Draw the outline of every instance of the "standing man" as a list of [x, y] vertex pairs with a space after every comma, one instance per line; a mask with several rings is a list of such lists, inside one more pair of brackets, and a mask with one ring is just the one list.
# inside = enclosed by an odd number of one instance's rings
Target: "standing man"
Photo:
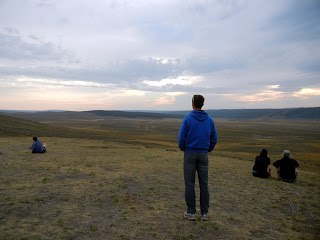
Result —
[[195, 173], [197, 170], [200, 189], [200, 195], [201, 217], [203, 221], [208, 220], [209, 197], [208, 178], [208, 152], [211, 152], [214, 148], [217, 142], [217, 134], [214, 122], [212, 118], [207, 113], [201, 109], [204, 104], [204, 97], [200, 95], [194, 95], [192, 99], [192, 104], [193, 110], [184, 119], [181, 125], [178, 137], [179, 148], [184, 152], [184, 170], [185, 192], [185, 199], [187, 206], [187, 210], [183, 215], [193, 221], [195, 221], [196, 206], [195, 185]]

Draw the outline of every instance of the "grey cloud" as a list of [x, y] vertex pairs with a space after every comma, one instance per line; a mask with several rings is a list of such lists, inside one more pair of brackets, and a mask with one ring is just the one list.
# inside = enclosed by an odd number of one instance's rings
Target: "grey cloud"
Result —
[[281, 40], [286, 43], [294, 42], [300, 40], [318, 40], [320, 36], [320, 28], [318, 27], [320, 24], [320, 13], [319, 15], [320, 7], [320, 2], [317, 0], [302, 1], [296, 0], [290, 2], [281, 14], [275, 15], [265, 26], [265, 27], [273, 30], [278, 29], [282, 29], [278, 33], [278, 40]]
[[151, 59], [135, 59], [112, 65], [112, 67], [98, 68], [100, 69], [76, 67], [44, 65], [35, 67], [11, 67], [7, 66], [2, 69], [0, 76], [21, 75], [32, 77], [37, 77], [56, 78], [70, 80], [79, 80], [106, 83], [115, 83], [136, 82], [141, 81], [146, 79], [151, 80], [160, 80], [173, 75], [174, 69], [175, 67], [173, 63], [163, 64], [158, 60], [149, 58]]
[[10, 34], [19, 34], [18, 30], [14, 28], [8, 27], [4, 27], [3, 30], [5, 33]]
[[236, 14], [243, 9], [244, 6], [246, 6], [246, 2], [244, 1], [240, 1], [234, 0], [236, 1], [188, 1], [183, 7], [187, 9], [191, 12], [198, 14], [202, 16], [210, 12], [218, 13], [216, 9], [219, 9], [219, 14], [215, 14], [218, 19], [226, 19], [231, 17]]
[[301, 76], [301, 78], [291, 80], [288, 80], [281, 82], [280, 86], [278, 89], [279, 91], [288, 92], [295, 92], [301, 90], [302, 88], [306, 88], [316, 86], [320, 87], [319, 84], [319, 80], [318, 76], [310, 77], [306, 79], [305, 77]]
[[[159, 81], [164, 78], [177, 77], [184, 74], [191, 75], [203, 75], [209, 73], [226, 69], [238, 69], [243, 67], [244, 62], [237, 58], [228, 60], [218, 60], [218, 59], [206, 56], [197, 56], [193, 57], [185, 58], [165, 59], [155, 59], [151, 58], [145, 59], [134, 59], [126, 62], [122, 64], [117, 67], [112, 71], [111, 76], [117, 76], [120, 78], [122, 77], [130, 81], [133, 80], [144, 80]], [[167, 62], [165, 64], [161, 61], [165, 60]]]
[[10, 28], [6, 28], [4, 31], [0, 32], [0, 58], [4, 59], [19, 60], [31, 60], [29, 61], [36, 60], [56, 60], [61, 59], [67, 56], [67, 52], [63, 50], [59, 47], [53, 44], [53, 43], [41, 41], [37, 36], [33, 35], [29, 35], [29, 41], [27, 41], [21, 36], [17, 30]]
[[204, 74], [212, 72], [219, 71], [226, 69], [240, 69], [244, 67], [246, 63], [246, 60], [241, 58], [241, 57], [236, 56], [231, 58], [232, 59], [217, 59], [216, 57], [206, 56], [194, 56], [196, 57], [191, 57], [186, 60], [183, 65], [182, 65], [185, 70], [190, 70], [193, 74], [197, 75]]
[[154, 81], [160, 81], [161, 79], [180, 76], [186, 71], [192, 74], [201, 74], [219, 69], [228, 68], [222, 64], [219, 65], [209, 60], [197, 58], [184, 60], [180, 59], [172, 59], [166, 60], [168, 63], [162, 63], [163, 59], [157, 59], [149, 58], [147, 59], [134, 59], [115, 64], [111, 67], [99, 68], [99, 69], [76, 67], [44, 65], [30, 68], [31, 67], [20, 68], [22, 67], [5, 67], [1, 74], [4, 75], [21, 75], [33, 77], [38, 77], [56, 78], [72, 80], [80, 80], [104, 83], [114, 83], [137, 82], [145, 80]]
[[36, 3], [36, 4], [38, 7], [42, 7], [46, 8], [55, 6], [55, 1], [49, 0], [41, 0]]
[[130, 86], [133, 88], [137, 90], [145, 91], [160, 92], [189, 92], [194, 93], [192, 92], [204, 93], [221, 94], [234, 93], [234, 89], [220, 88], [205, 87], [199, 86], [194, 86], [184, 85], [174, 84], [176, 85], [170, 84], [166, 85], [162, 87], [155, 87], [141, 84], [137, 86]]
[[64, 17], [59, 19], [58, 18], [57, 24], [60, 25], [65, 25], [71, 22], [70, 21], [68, 18]]
[[170, 63], [166, 64], [162, 64], [160, 60], [153, 59], [151, 58], [147, 58], [149, 59], [144, 59], [140, 60], [140, 59], [131, 60], [127, 62], [122, 66], [119, 66], [120, 73], [123, 73], [128, 72], [128, 74], [127, 78], [140, 79], [154, 79], [159, 80], [163, 78], [165, 78], [172, 75], [174, 71], [174, 64]]
[[[94, 2], [89, 6], [86, 2], [67, 2], [62, 4], [67, 6], [66, 10], [54, 12], [48, 8], [55, 6], [55, 1], [44, 0], [36, 2], [47, 22], [43, 26], [38, 24], [38, 14], [31, 5], [29, 12], [35, 13], [33, 23], [22, 23], [21, 28], [30, 33], [28, 38], [23, 37], [15, 28], [7, 27], [0, 32], [0, 58], [13, 61], [20, 60], [15, 67], [1, 67], [0, 76], [9, 76], [20, 75], [38, 78], [55, 78], [63, 80], [79, 80], [103, 83], [112, 83], [133, 89], [153, 91], [174, 91], [220, 93], [228, 93], [240, 91], [254, 91], [257, 84], [280, 84], [276, 79], [260, 79], [265, 72], [287, 68], [318, 72], [317, 58], [310, 59], [310, 54], [303, 49], [296, 56], [286, 53], [296, 53], [294, 47], [280, 48], [290, 42], [303, 41], [296, 44], [297, 48], [304, 45], [304, 41], [319, 39], [319, 5], [314, 1], [310, 1], [313, 5], [294, 1], [282, 2], [283, 5], [288, 5], [286, 15], [282, 10], [276, 11], [279, 5], [269, 4], [273, 10], [261, 11], [258, 3], [251, 3], [244, 1], [188, 1], [160, 3], [154, 3], [156, 11], [146, 3], [126, 1]], [[96, 60], [94, 56], [109, 51], [103, 45], [121, 49], [113, 52], [106, 58], [100, 57], [97, 61], [101, 67], [87, 66], [85, 61], [71, 65], [59, 61], [72, 61], [67, 52], [51, 42], [46, 42], [29, 30], [39, 28], [37, 33], [53, 37], [60, 35], [63, 40], [67, 39], [81, 59], [86, 59], [86, 54], [92, 55], [92, 63]], [[176, 77], [181, 75], [202, 76], [210, 88], [175, 85], [168, 85], [158, 88], [142, 84], [142, 80], [159, 81], [165, 78]], [[259, 82], [254, 83], [254, 77], [249, 80], [240, 75], [226, 80], [225, 87], [213, 88], [210, 77], [214, 72], [243, 70], [248, 72], [263, 68], [257, 75]], [[293, 91], [305, 85], [317, 84], [319, 77], [302, 78], [282, 80], [281, 88]], [[102, 43], [98, 38], [104, 35], [113, 35], [113, 31], [124, 33], [120, 37], [126, 39], [128, 33], [132, 39], [132, 44], [125, 41], [122, 45], [118, 40], [108, 42], [109, 36]], [[139, 58], [139, 56], [175, 56], [165, 64], [153, 58]], [[33, 60], [38, 67], [29, 68], [16, 66], [24, 61], [25, 66]], [[97, 38], [100, 52], [90, 51], [91, 45]], [[274, 20], [267, 26], [264, 18], [259, 17], [264, 14]], [[55, 24], [68, 26], [71, 28], [60, 28], [58, 33]], [[278, 13], [278, 17], [272, 18], [274, 12]], [[143, 6], [133, 7], [134, 4], [144, 4]], [[117, 9], [105, 9], [106, 5]], [[238, 16], [243, 9], [246, 14]], [[105, 60], [105, 65], [101, 64], [100, 59]], [[14, 26], [14, 19], [12, 24], [8, 23], [7, 26]], [[74, 19], [76, 11], [80, 15]], [[315, 51], [318, 46], [315, 40]], [[88, 50], [83, 53], [81, 48]], [[125, 29], [133, 30], [127, 33]], [[86, 37], [92, 35], [92, 40]]]
[[[180, 58], [172, 59], [168, 59], [166, 64], [162, 63], [164, 59], [156, 59], [152, 58], [142, 59], [133, 59], [114, 64], [110, 66], [106, 64], [105, 68], [94, 68], [72, 67], [65, 65], [58, 66], [46, 65], [31, 67], [2, 67], [0, 77], [17, 76], [24, 76], [38, 78], [42, 78], [93, 82], [114, 84], [122, 88], [154, 92], [198, 92], [219, 94], [240, 93], [246, 92], [255, 93], [258, 89], [262, 89], [267, 85], [280, 85], [279, 91], [292, 92], [299, 90], [305, 86], [318, 84], [318, 79], [317, 74], [305, 76], [302, 72], [293, 79], [283, 79], [279, 82], [276, 78], [264, 80], [260, 72], [254, 73], [262, 79], [254, 79], [249, 75], [250, 79], [246, 79], [246, 76], [241, 75], [245, 68], [244, 63], [237, 59], [223, 60], [218, 60], [214, 58], [197, 56], [185, 59]], [[202, 76], [206, 85], [202, 86], [200, 82], [198, 86], [168, 84], [161, 87], [152, 86], [142, 83], [143, 80], [156, 81], [166, 78], [174, 78], [182, 75]], [[215, 76], [215, 72], [224, 71], [229, 71], [234, 70], [239, 75], [223, 76], [223, 80], [217, 78], [221, 75]]]

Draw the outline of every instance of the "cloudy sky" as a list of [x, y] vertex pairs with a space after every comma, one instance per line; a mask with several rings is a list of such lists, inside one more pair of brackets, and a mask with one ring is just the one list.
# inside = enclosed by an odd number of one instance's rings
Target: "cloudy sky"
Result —
[[311, 107], [320, 106], [320, 0], [313, 0], [174, 0], [70, 0], [66, 1], [50, 0], [0, 0], [0, 109], [29, 110], [91, 110], [95, 109], [116, 110], [185, 110], [190, 109], [192, 94], [202, 94], [206, 98], [204, 109], [269, 108]]

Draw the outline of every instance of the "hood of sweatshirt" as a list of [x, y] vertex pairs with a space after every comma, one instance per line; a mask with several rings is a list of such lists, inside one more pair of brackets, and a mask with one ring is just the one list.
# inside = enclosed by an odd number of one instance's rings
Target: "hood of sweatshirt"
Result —
[[190, 112], [190, 116], [199, 121], [203, 121], [207, 119], [210, 116], [204, 111], [200, 111], [194, 110]]

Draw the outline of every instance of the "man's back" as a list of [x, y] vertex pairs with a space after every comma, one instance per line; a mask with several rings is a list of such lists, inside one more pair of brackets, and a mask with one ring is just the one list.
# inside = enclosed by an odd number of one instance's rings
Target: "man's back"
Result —
[[179, 148], [183, 151], [188, 152], [211, 152], [213, 149], [217, 141], [217, 135], [214, 123], [212, 119], [206, 112], [193, 110], [185, 117], [182, 123], [179, 133], [178, 140], [179, 144]]
[[261, 173], [262, 174], [267, 173], [267, 169], [270, 163], [270, 158], [266, 157], [258, 156], [255, 159], [255, 164], [253, 168], [253, 170], [257, 172], [257, 173]]
[[281, 178], [286, 179], [296, 179], [296, 169], [299, 165], [297, 161], [288, 157], [283, 157], [282, 159], [277, 161], [273, 164], [276, 168], [280, 168], [280, 174]]
[[32, 150], [34, 150], [31, 152], [36, 153], [41, 153], [43, 150], [42, 143], [38, 140], [34, 142], [32, 146]]

